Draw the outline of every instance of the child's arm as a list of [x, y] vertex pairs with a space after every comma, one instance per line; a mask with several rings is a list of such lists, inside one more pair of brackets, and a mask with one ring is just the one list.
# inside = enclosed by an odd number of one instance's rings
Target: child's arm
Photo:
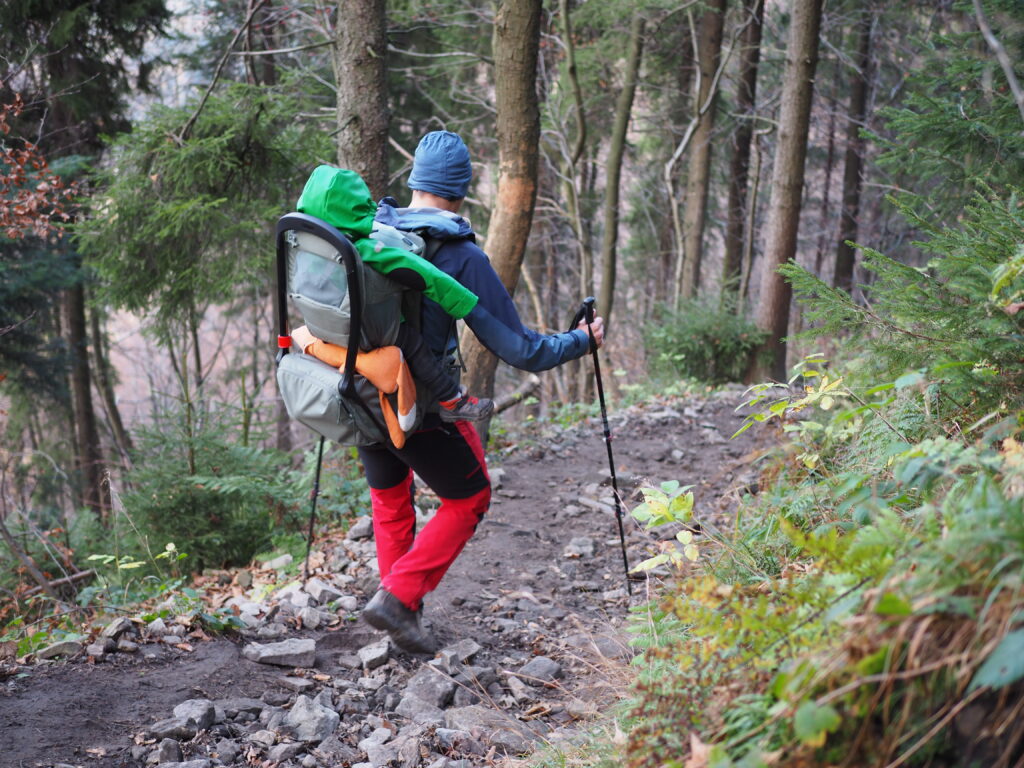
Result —
[[426, 260], [408, 251], [384, 245], [376, 241], [367, 238], [358, 240], [355, 244], [365, 264], [408, 288], [421, 291], [429, 298], [438, 303], [446, 313], [458, 320], [464, 317], [477, 305], [478, 297], [455, 279]]

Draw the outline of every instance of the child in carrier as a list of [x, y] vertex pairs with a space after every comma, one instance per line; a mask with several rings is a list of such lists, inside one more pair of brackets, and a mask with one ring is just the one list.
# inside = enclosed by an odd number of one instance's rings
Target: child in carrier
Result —
[[[297, 210], [316, 217], [335, 227], [348, 237], [361, 256], [363, 263], [407, 288], [420, 291], [438, 304], [455, 320], [464, 317], [477, 304], [477, 296], [425, 259], [411, 252], [384, 245], [369, 238], [377, 207], [363, 179], [354, 171], [322, 165], [314, 170], [307, 182], [297, 204]], [[403, 320], [394, 343], [400, 349], [413, 376], [437, 398], [440, 418], [445, 422], [485, 420], [493, 413], [494, 403], [491, 399], [473, 397], [457, 384], [423, 342], [419, 331]]]

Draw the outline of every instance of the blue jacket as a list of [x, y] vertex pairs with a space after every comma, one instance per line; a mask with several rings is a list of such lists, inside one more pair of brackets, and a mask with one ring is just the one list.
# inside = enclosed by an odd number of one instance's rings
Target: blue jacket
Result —
[[[443, 241], [432, 258], [434, 266], [453, 277], [480, 299], [464, 319], [468, 326], [484, 346], [509, 365], [527, 371], [543, 371], [584, 355], [589, 351], [589, 336], [582, 330], [545, 335], [524, 327], [512, 299], [491, 266], [488, 257], [475, 243], [475, 236], [468, 222], [458, 215], [432, 208], [407, 209], [397, 207], [393, 198], [384, 198], [378, 207], [377, 220], [402, 230], [419, 232], [426, 237]], [[424, 297], [421, 332], [427, 345], [439, 358], [451, 353], [455, 347], [454, 325], [450, 316], [435, 302]]]

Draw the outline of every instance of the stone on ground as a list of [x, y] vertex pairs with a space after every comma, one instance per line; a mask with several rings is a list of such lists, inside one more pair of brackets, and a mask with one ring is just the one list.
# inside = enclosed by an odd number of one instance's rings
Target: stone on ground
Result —
[[243, 649], [243, 656], [252, 661], [264, 664], [294, 667], [311, 667], [315, 660], [315, 641], [311, 638], [294, 638], [271, 644], [250, 643]]
[[357, 654], [363, 666], [368, 670], [373, 670], [387, 662], [389, 655], [389, 642], [388, 638], [384, 638], [376, 642], [364, 646], [358, 650]]
[[538, 686], [552, 681], [561, 675], [561, 664], [545, 656], [536, 656], [519, 669], [517, 673], [526, 682], [531, 685]]
[[443, 710], [433, 704], [423, 701], [414, 694], [408, 693], [403, 696], [396, 709], [396, 713], [420, 725], [435, 726], [445, 724], [445, 714]]
[[74, 641], [62, 641], [52, 644], [41, 650], [36, 653], [37, 659], [49, 659], [73, 656], [82, 651], [83, 647], [81, 643]]
[[306, 742], [321, 742], [333, 733], [340, 723], [340, 716], [333, 710], [325, 707], [315, 702], [307, 696], [300, 695], [284, 720], [284, 724], [292, 729], [297, 739]]
[[446, 725], [449, 729], [466, 731], [478, 738], [486, 745], [495, 747], [499, 750], [511, 754], [522, 754], [530, 749], [536, 737], [525, 725], [500, 711], [479, 705], [446, 710]]
[[450, 703], [456, 686], [455, 682], [446, 675], [430, 666], [425, 665], [411, 677], [405, 689], [405, 694], [414, 696], [421, 700], [438, 708], [443, 708]]
[[215, 721], [215, 708], [212, 701], [205, 699], [190, 699], [176, 706], [173, 711], [174, 716], [184, 720], [189, 723], [194, 723], [197, 730], [207, 730]]

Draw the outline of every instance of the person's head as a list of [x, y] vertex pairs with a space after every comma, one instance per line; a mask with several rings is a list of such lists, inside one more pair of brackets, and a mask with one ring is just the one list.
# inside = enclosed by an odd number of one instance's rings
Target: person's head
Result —
[[412, 171], [408, 181], [408, 186], [416, 196], [424, 197], [423, 193], [449, 203], [440, 207], [457, 210], [467, 193], [472, 177], [472, 170], [468, 148], [457, 134], [447, 131], [435, 131], [427, 134], [422, 138], [415, 152]]

